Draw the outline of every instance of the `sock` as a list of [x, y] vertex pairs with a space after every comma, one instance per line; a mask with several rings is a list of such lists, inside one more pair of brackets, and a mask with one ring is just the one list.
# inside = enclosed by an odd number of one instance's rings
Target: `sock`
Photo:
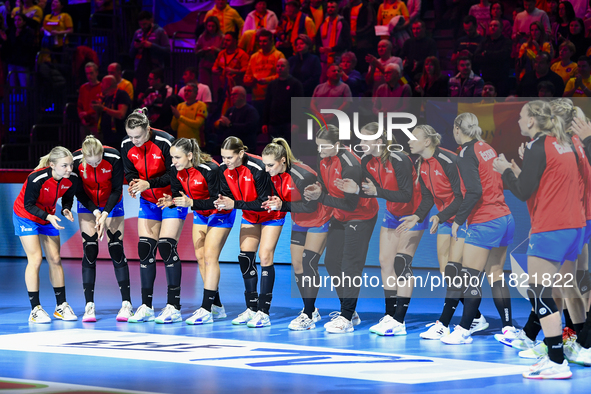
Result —
[[546, 337], [543, 342], [547, 345], [548, 351], [548, 355], [550, 360], [558, 364], [562, 364], [564, 360], [563, 345], [562, 339], [562, 335], [552, 337]]
[[453, 315], [454, 314], [459, 302], [459, 299], [451, 298], [446, 298], [445, 301], [442, 313], [441, 314], [439, 320], [444, 326], [448, 327], [450, 322]]
[[311, 320], [314, 310], [315, 312], [315, 298], [305, 298], [303, 299], [304, 303], [304, 312]]
[[216, 291], [204, 289], [203, 292], [203, 298], [201, 307], [205, 309], [210, 312], [211, 312], [211, 308], [214, 301], [217, 293]]
[[563, 312], [565, 323], [565, 327], [569, 328], [573, 330], [574, 330], [574, 326], [572, 320], [568, 311], [569, 310], [565, 308], [564, 310], [563, 308]]
[[54, 287], [54, 292], [56, 299], [56, 301], [57, 305], [61, 305], [62, 303], [66, 302], [65, 286], [63, 287]]
[[394, 317], [396, 311], [397, 303], [397, 290], [384, 290], [385, 298], [385, 308], [386, 314], [391, 316]]
[[83, 283], [83, 289], [86, 303], [93, 302], [94, 302], [94, 283]]
[[130, 281], [128, 280], [124, 280], [126, 281], [118, 282], [121, 295], [122, 299], [122, 301], [127, 301], [131, 302], [130, 289]]
[[510, 294], [508, 286], [503, 286], [503, 281], [499, 280], [499, 281], [494, 282], [491, 289], [495, 305], [501, 319], [502, 327], [513, 326], [512, 319], [512, 311]]
[[[482, 315], [479, 310], [479, 308], [476, 312], [475, 319], [479, 319]], [[465, 306], [465, 301], [464, 297], [462, 297], [458, 300]]]
[[152, 300], [153, 288], [147, 289], [142, 288], [141, 290], [142, 300], [142, 304], [145, 304], [147, 307], [152, 308]]
[[180, 286], [168, 286], [167, 299], [167, 304], [173, 305], [177, 310], [181, 310], [180, 299]]
[[272, 293], [268, 293], [264, 294], [260, 293], [262, 294], [259, 294], [258, 305], [258, 310], [268, 315], [269, 313], [272, 297]]
[[37, 306], [40, 305], [39, 292], [40, 291], [35, 291], [37, 292], [28, 292], [29, 298], [31, 304], [31, 308], [33, 309]]
[[396, 321], [400, 323], [404, 323], [404, 321], [409, 305], [411, 298], [409, 297], [403, 297], [399, 296], [397, 299], [396, 305], [396, 309], [394, 317]]
[[219, 294], [219, 290], [220, 289], [216, 290], [215, 298], [213, 302], [213, 306], [214, 305], [218, 307], [222, 307], [223, 306], [221, 302], [221, 300]]
[[528, 338], [535, 342], [537, 336], [541, 329], [541, 325], [539, 319], [537, 315], [534, 311], [531, 311], [527, 322], [523, 329], [523, 330]]
[[258, 310], [258, 294], [255, 290], [255, 292], [249, 292], [245, 291], [245, 299], [247, 307], [248, 308], [255, 312]]
[[275, 277], [275, 271], [274, 264], [266, 267], [261, 267], [261, 277], [260, 290], [260, 294], [265, 294], [272, 293], [274, 285]]
[[574, 330], [577, 336], [580, 335], [581, 332], [584, 326], [584, 323], [576, 323], [578, 324], [573, 324]]

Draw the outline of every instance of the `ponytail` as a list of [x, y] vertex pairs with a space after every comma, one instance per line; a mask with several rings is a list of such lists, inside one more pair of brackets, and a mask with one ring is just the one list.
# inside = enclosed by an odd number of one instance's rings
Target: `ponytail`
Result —
[[455, 118], [454, 122], [454, 126], [458, 127], [463, 134], [468, 137], [472, 139], [476, 139], [479, 141], [483, 141], [482, 136], [482, 130], [478, 124], [478, 118], [472, 113], [467, 112], [459, 115]]
[[186, 155], [192, 152], [192, 160], [191, 162], [193, 167], [197, 167], [201, 164], [212, 161], [211, 156], [207, 154], [202, 152], [196, 139], [194, 138], [190, 139], [186, 138], [181, 138], [174, 141], [171, 146], [176, 148], [182, 151]]
[[149, 129], [150, 124], [147, 115], [147, 108], [143, 107], [144, 108], [139, 108], [133, 111], [133, 113], [129, 115], [125, 121], [125, 129], [133, 129], [137, 127], [141, 127], [145, 130]]
[[102, 157], [104, 150], [102, 143], [96, 138], [92, 135], [88, 135], [83, 142], [81, 147], [82, 157], [81, 163], [83, 164], [84, 172], [84, 178], [87, 178], [86, 165], [87, 167], [86, 157], [98, 156]]
[[286, 158], [286, 167], [291, 167], [293, 162], [301, 162], [295, 158], [288, 143], [285, 139], [281, 138], [276, 138], [263, 149], [262, 155], [272, 155], [275, 161], [279, 161], [283, 158]]
[[48, 167], [50, 163], [57, 163], [58, 160], [67, 157], [72, 157], [71, 152], [67, 148], [60, 146], [55, 146], [50, 152], [50, 153], [40, 158], [39, 163], [35, 169], [36, 170], [43, 168]]
[[[419, 125], [414, 128], [420, 130], [424, 133], [425, 137], [431, 141], [431, 145], [436, 148], [440, 145], [442, 136], [438, 133], [435, 130], [432, 126], [426, 125]], [[422, 165], [422, 156], [419, 156], [417, 163], [417, 174], [419, 175], [416, 180], [416, 184], [419, 182], [421, 163]]]
[[552, 136], [556, 138], [559, 144], [567, 146], [571, 144], [571, 139], [565, 130], [563, 118], [552, 113], [552, 109], [549, 103], [539, 100], [535, 100], [525, 104], [525, 106], [528, 112], [528, 116], [533, 117], [536, 121], [539, 131], [546, 135]]

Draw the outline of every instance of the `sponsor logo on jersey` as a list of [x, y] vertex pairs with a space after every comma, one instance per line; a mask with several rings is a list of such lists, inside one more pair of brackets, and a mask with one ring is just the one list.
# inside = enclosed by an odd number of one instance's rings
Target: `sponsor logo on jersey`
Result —
[[482, 158], [485, 162], [496, 157], [494, 150], [491, 148], [492, 149], [487, 149], [489, 150], [479, 152]]
[[101, 168], [101, 170], [103, 174], [109, 173], [113, 170], [102, 168]]
[[157, 154], [152, 154], [154, 160], [158, 160], [161, 159], [161, 156], [155, 155]]
[[434, 172], [436, 176], [440, 176], [443, 174], [437, 170], [434, 171]]
[[138, 160], [139, 160], [139, 155], [135, 154], [131, 154], [131, 156]]

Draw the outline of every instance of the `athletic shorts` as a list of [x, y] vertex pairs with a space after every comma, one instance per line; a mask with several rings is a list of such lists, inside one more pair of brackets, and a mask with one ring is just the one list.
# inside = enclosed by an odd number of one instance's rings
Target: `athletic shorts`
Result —
[[[119, 217], [124, 216], [124, 210], [123, 199], [121, 199], [115, 206], [111, 211], [108, 216], [109, 217]], [[88, 210], [78, 201], [77, 204], [77, 212], [78, 214], [83, 213], [88, 213], [92, 214], [93, 213]], [[102, 212], [104, 209], [104, 207], [98, 207], [98, 209]]]
[[585, 231], [584, 236], [584, 245], [589, 243], [589, 242], [591, 239], [591, 220], [587, 220], [586, 223]]
[[528, 247], [527, 254], [545, 259], [562, 263], [565, 261], [575, 261], [582, 250], [584, 237], [585, 228], [577, 228], [575, 229], [568, 229], [551, 231], [531, 234]]
[[499, 218], [485, 222], [471, 224], [468, 228], [465, 238], [465, 243], [488, 249], [499, 247], [504, 247], [510, 245], [513, 241], [513, 237], [515, 229], [515, 225], [512, 214], [510, 214]]
[[165, 219], [185, 219], [188, 212], [188, 207], [163, 208], [159, 207], [154, 203], [148, 201], [140, 197], [140, 206], [138, 216], [138, 218], [152, 220], [161, 221]]
[[13, 223], [15, 230], [15, 235], [20, 237], [21, 236], [34, 235], [59, 236], [59, 230], [57, 229], [50, 223], [43, 225], [35, 222], [29, 219], [18, 216], [13, 212]]
[[[410, 215], [397, 216], [386, 210], [384, 216], [382, 224], [383, 228], [391, 229], [395, 229], [402, 223], [401, 219], [404, 217]], [[428, 216], [421, 224], [417, 222], [414, 227], [408, 230], [410, 231], [418, 231], [425, 230], [429, 228]]]
[[241, 224], [254, 225], [259, 224], [265, 226], [283, 226], [285, 221], [285, 217], [284, 217], [280, 219], [271, 220], [259, 223], [252, 223], [243, 217], [241, 221]]
[[212, 214], [207, 217], [201, 214], [196, 211], [193, 211], [193, 225], [207, 225], [208, 227], [227, 228], [232, 228], [234, 224], [236, 212], [235, 210], [231, 210], [229, 213], [225, 214], [220, 213]]
[[319, 227], [303, 227], [298, 225], [294, 222], [292, 222], [291, 243], [293, 245], [299, 245], [304, 246], [306, 241], [307, 235], [309, 233], [316, 233], [318, 234], [323, 233], [327, 233], [330, 225], [329, 221], [323, 225]]
[[[451, 231], [452, 225], [454, 223], [447, 222], [443, 222], [445, 223], [439, 223], [437, 234], [438, 235], [451, 235]], [[465, 222], [463, 225], [458, 228], [458, 230], [457, 234], [458, 238], [466, 238], [467, 229], [466, 224]], [[429, 229], [430, 227], [430, 221], [428, 227]]]

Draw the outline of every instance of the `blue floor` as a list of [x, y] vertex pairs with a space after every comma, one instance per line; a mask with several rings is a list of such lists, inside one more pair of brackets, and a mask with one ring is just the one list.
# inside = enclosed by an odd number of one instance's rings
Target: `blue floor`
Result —
[[[207, 393], [240, 392], [338, 393], [368, 391], [374, 393], [437, 393], [452, 390], [459, 393], [486, 387], [494, 392], [547, 393], [580, 393], [588, 391], [591, 369], [571, 364], [573, 378], [563, 381], [534, 381], [522, 379], [520, 372], [534, 361], [518, 358], [517, 351], [497, 343], [491, 335], [500, 332], [500, 320], [491, 298], [483, 299], [481, 310], [491, 325], [489, 329], [474, 335], [472, 345], [449, 346], [436, 341], [419, 340], [419, 334], [426, 324], [437, 320], [442, 306], [443, 289], [438, 289], [433, 295], [424, 289], [416, 289], [406, 320], [408, 336], [399, 337], [378, 337], [367, 330], [383, 316], [384, 304], [381, 288], [364, 289], [357, 309], [363, 322], [351, 334], [337, 335], [325, 333], [322, 325], [329, 320], [328, 314], [337, 308], [339, 302], [323, 290], [317, 304], [323, 318], [311, 332], [292, 332], [286, 326], [299, 312], [303, 304], [292, 289], [291, 266], [276, 266], [276, 281], [271, 315], [272, 327], [260, 329], [232, 326], [230, 320], [245, 309], [242, 280], [237, 264], [221, 264], [220, 294], [229, 318], [206, 326], [139, 324], [117, 323], [114, 318], [121, 304], [111, 262], [98, 262], [95, 298], [98, 322], [81, 323], [84, 301], [82, 291], [80, 262], [64, 261], [68, 300], [81, 321], [71, 323], [56, 321], [48, 325], [28, 325], [27, 320], [30, 309], [23, 277], [26, 263], [25, 259], [0, 259], [0, 378], [75, 384], [112, 389], [157, 393], [203, 392]], [[184, 264], [183, 268], [182, 309], [184, 319], [201, 305], [202, 283], [195, 264]], [[52, 311], [55, 303], [45, 263], [41, 272], [41, 301], [47, 311]], [[530, 308], [529, 303], [515, 292], [513, 300], [513, 317], [518, 327], [525, 323]], [[155, 310], [164, 307], [166, 285], [163, 265], [159, 265], [154, 300]], [[132, 281], [132, 299], [135, 307], [140, 305], [139, 265], [134, 261], [130, 265]], [[379, 268], [366, 268], [367, 275], [379, 275]], [[437, 273], [429, 270], [415, 270], [424, 277]], [[452, 323], [459, 323], [461, 306]], [[490, 290], [486, 287], [483, 294], [490, 296]], [[14, 390], [19, 393], [36, 391]]]

